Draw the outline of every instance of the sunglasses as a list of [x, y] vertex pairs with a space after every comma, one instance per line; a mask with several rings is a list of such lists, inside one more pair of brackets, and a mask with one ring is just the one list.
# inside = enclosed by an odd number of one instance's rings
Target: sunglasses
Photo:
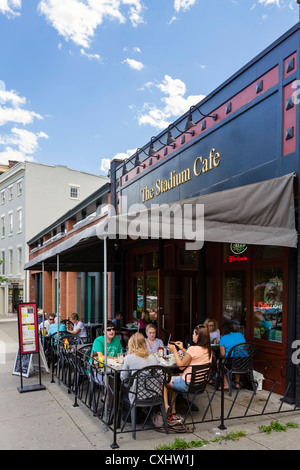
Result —
[[107, 331], [115, 331], [115, 328], [107, 328]]

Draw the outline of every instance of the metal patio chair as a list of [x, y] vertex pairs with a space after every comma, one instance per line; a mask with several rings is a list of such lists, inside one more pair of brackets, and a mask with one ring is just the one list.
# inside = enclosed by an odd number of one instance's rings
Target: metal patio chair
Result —
[[248, 378], [252, 384], [253, 390], [256, 391], [256, 383], [253, 376], [254, 363], [254, 359], [257, 353], [257, 345], [250, 343], [241, 343], [231, 348], [225, 360], [225, 373], [227, 374], [229, 390], [229, 396], [233, 395], [232, 394], [232, 389], [233, 375], [238, 375], [243, 376]]
[[[194, 428], [194, 422], [193, 417], [191, 411], [195, 401], [197, 395], [206, 392], [209, 403], [203, 416], [202, 421], [204, 421], [206, 415], [209, 407], [212, 415], [211, 401], [214, 395], [210, 398], [208, 391], [206, 389], [207, 384], [211, 376], [212, 364], [208, 363], [209, 364], [191, 366], [192, 370], [191, 372], [186, 374], [185, 378], [185, 382], [189, 387], [187, 392], [181, 392], [177, 391], [172, 403], [169, 409], [171, 410], [179, 394], [181, 394], [185, 396], [187, 404], [187, 411], [183, 420], [183, 425], [185, 422], [190, 414]], [[192, 399], [193, 400], [189, 401], [189, 395], [192, 395]]]
[[124, 418], [124, 422], [121, 431], [122, 433], [130, 415], [131, 417], [132, 435], [133, 439], [136, 439], [136, 420], [137, 408], [150, 408], [142, 425], [142, 429], [144, 429], [146, 423], [151, 414], [152, 411], [155, 406], [160, 406], [161, 411], [163, 418], [163, 423], [167, 434], [168, 432], [166, 414], [164, 403], [163, 390], [168, 370], [166, 367], [154, 365], [136, 371], [127, 379], [123, 381], [120, 390], [119, 413], [123, 412], [123, 407], [126, 401], [125, 396], [128, 392], [129, 406], [129, 410]]

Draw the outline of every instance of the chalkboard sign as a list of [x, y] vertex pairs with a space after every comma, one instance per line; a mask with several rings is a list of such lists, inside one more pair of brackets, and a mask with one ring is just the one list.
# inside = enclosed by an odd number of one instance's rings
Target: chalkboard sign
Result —
[[21, 375], [21, 365], [22, 363], [22, 376], [27, 378], [29, 377], [32, 359], [32, 354], [24, 354], [21, 356], [21, 364], [20, 362], [20, 355], [19, 348], [16, 354], [16, 356], [12, 375]]

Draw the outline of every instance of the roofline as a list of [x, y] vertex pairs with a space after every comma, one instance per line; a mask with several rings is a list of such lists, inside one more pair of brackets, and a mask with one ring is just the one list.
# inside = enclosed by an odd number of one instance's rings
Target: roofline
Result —
[[43, 167], [56, 168], [63, 168], [72, 172], [74, 172], [84, 174], [109, 181], [109, 178], [105, 176], [99, 175], [92, 173], [90, 173], [80, 170], [73, 169], [67, 166], [63, 165], [38, 163], [39, 162], [32, 162], [27, 161], [23, 162], [19, 162], [14, 165], [3, 173], [0, 177], [0, 183], [1, 183], [23, 170], [25, 170], [26, 165], [34, 165]]
[[110, 181], [102, 186], [93, 193], [86, 198], [71, 209], [65, 213], [59, 218], [32, 238], [31, 240], [27, 241], [27, 244], [30, 245], [35, 242], [42, 237], [50, 232], [51, 230], [72, 217], [74, 215], [96, 199], [102, 196], [110, 191]]

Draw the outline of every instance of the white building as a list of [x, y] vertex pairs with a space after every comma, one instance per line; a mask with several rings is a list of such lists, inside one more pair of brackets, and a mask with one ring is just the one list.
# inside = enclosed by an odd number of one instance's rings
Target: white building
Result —
[[23, 267], [28, 260], [28, 248], [27, 241], [67, 211], [71, 209], [108, 181], [108, 178], [94, 175], [79, 171], [73, 170], [63, 166], [54, 166], [28, 162], [19, 162], [0, 175], [0, 258], [3, 262], [0, 266], [0, 274], [6, 278], [7, 282], [0, 284], [0, 314], [16, 311], [18, 302], [26, 301], [28, 297], [26, 277]]

